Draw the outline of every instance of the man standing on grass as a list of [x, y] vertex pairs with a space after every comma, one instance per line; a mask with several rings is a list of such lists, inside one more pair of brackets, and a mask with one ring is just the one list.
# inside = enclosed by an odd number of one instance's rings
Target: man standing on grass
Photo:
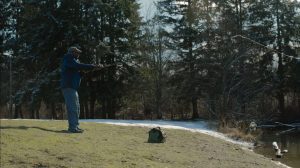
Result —
[[97, 69], [101, 68], [101, 66], [89, 64], [83, 64], [78, 61], [79, 56], [82, 51], [75, 47], [71, 47], [67, 50], [69, 51], [64, 55], [61, 67], [61, 86], [67, 109], [68, 119], [68, 131], [71, 133], [81, 133], [84, 131], [83, 130], [79, 128], [79, 120], [78, 122], [80, 111], [80, 107], [78, 93], [77, 91], [80, 85], [81, 78], [80, 71], [81, 70], [90, 70]]

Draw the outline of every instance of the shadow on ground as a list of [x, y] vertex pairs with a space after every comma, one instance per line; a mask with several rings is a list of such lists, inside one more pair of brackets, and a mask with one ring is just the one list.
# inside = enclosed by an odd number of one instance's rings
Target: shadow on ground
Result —
[[0, 126], [0, 129], [15, 129], [26, 130], [34, 128], [32, 129], [38, 129], [44, 131], [52, 132], [57, 133], [70, 133], [66, 130], [53, 130], [39, 127], [35, 127], [21, 126], [16, 127], [8, 126]]

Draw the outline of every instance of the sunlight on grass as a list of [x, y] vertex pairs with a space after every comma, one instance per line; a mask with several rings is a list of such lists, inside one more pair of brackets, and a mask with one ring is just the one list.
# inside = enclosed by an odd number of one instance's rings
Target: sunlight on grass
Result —
[[135, 127], [127, 127], [104, 124], [90, 123], [82, 123], [81, 126], [86, 131], [82, 134], [71, 134], [64, 131], [66, 127], [66, 121], [47, 121], [43, 122], [32, 120], [1, 120], [1, 167], [117, 167], [151, 167], [155, 168], [166, 167], [178, 168], [185, 167], [219, 167], [221, 162], [223, 167], [276, 167], [276, 165], [269, 160], [250, 151], [241, 149], [239, 146], [217, 139], [207, 135], [180, 130], [166, 130], [168, 137], [167, 142], [162, 144], [151, 144], [147, 143], [148, 133], [149, 128]]

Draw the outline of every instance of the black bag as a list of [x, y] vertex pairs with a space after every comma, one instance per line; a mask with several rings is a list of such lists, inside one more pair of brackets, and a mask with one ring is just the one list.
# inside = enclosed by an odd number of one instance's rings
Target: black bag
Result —
[[167, 137], [165, 132], [163, 130], [162, 131], [160, 127], [155, 127], [157, 128], [152, 128], [149, 132], [148, 143], [163, 143], [165, 142]]

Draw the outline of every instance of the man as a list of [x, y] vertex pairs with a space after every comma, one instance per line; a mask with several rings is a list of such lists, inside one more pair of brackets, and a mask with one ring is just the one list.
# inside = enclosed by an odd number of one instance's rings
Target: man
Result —
[[67, 109], [68, 119], [68, 131], [71, 133], [81, 133], [84, 131], [83, 130], [79, 128], [79, 124], [78, 120], [80, 112], [80, 107], [78, 93], [77, 91], [80, 85], [81, 78], [80, 71], [83, 70], [89, 70], [101, 68], [101, 66], [89, 64], [85, 64], [79, 63], [78, 59], [80, 54], [82, 51], [75, 47], [70, 47], [68, 50], [67, 54], [64, 55], [61, 67], [61, 86], [65, 101]]

